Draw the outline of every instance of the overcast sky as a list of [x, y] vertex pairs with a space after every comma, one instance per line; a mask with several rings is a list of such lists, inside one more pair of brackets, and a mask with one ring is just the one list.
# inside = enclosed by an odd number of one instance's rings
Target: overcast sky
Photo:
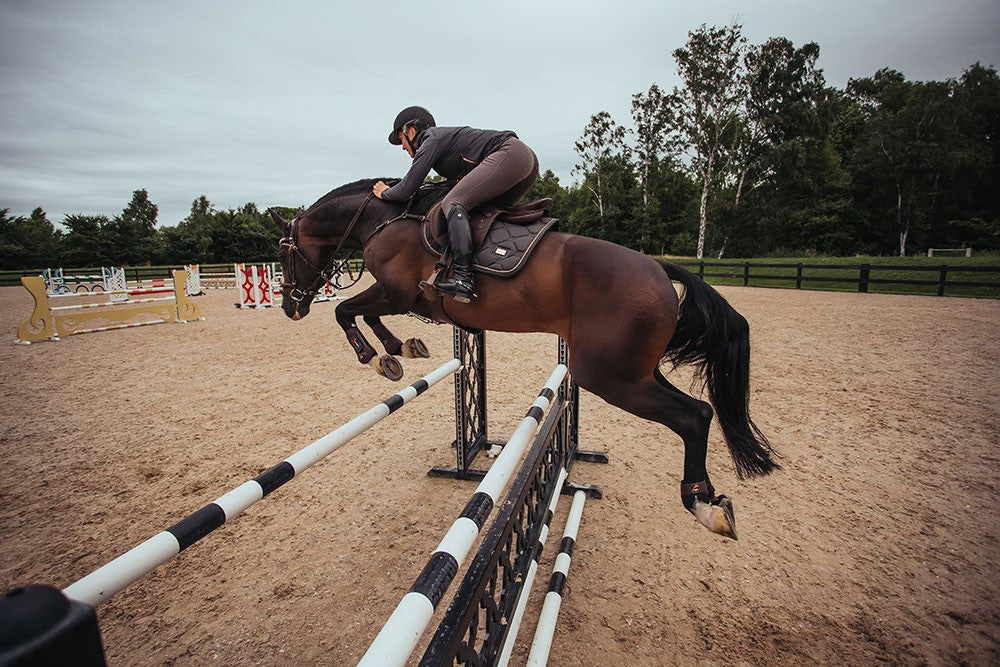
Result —
[[573, 146], [592, 114], [606, 109], [622, 124], [629, 124], [631, 96], [655, 83], [668, 90], [678, 83], [672, 54], [701, 23], [720, 26], [739, 21], [752, 44], [783, 35], [797, 46], [813, 40], [822, 48], [819, 62], [829, 85], [843, 87], [849, 78], [869, 76], [882, 67], [897, 68], [913, 81], [953, 78], [974, 62], [1000, 67], [1000, 2], [993, 0], [843, 0], [836, 2], [773, 0], [550, 1], [546, 0], [364, 2], [189, 0], [151, 3], [119, 0], [0, 0], [0, 207], [22, 216], [40, 205], [57, 224], [69, 213], [117, 215], [136, 189], [145, 188], [160, 210], [159, 224], [172, 226], [188, 215], [192, 200], [203, 194], [220, 210], [255, 202], [259, 207], [308, 205], [334, 187], [361, 178], [403, 175], [410, 158], [385, 140], [397, 111], [413, 103], [429, 107], [440, 124], [515, 130], [567, 185], [576, 159]]

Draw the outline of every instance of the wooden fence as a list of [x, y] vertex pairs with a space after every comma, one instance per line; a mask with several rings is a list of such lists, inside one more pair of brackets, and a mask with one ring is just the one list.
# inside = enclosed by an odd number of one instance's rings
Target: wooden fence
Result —
[[[871, 291], [897, 291], [956, 296], [981, 296], [1000, 298], [1000, 266], [926, 265], [861, 263], [857, 264], [824, 264], [702, 261], [685, 259], [670, 259], [669, 261], [686, 267], [711, 283], [766, 287], [794, 287], [798, 289], [848, 289], [863, 293]], [[127, 280], [134, 281], [156, 278], [169, 278], [178, 266], [125, 267]], [[0, 286], [19, 286], [21, 276], [39, 275], [42, 271], [0, 271]], [[202, 275], [231, 274], [233, 264], [201, 264]], [[66, 270], [72, 274], [100, 273], [97, 267]]]
[[[925, 292], [945, 296], [948, 289], [955, 296], [955, 288], [977, 288], [993, 292], [976, 296], [1000, 296], [1000, 266], [960, 266], [943, 264], [934, 266], [874, 264], [870, 263], [852, 264], [827, 264], [696, 261], [680, 259], [670, 259], [674, 263], [684, 266], [710, 282], [719, 282], [747, 286], [790, 287], [794, 284], [795, 289], [831, 289], [856, 288], [856, 292], [867, 293], [875, 286], [908, 288], [888, 291]], [[907, 277], [913, 274], [928, 274], [927, 278]], [[987, 279], [970, 280], [988, 273]]]

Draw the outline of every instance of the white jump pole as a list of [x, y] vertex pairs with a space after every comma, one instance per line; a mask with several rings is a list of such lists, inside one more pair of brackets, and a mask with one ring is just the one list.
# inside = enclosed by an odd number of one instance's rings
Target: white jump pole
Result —
[[576, 491], [567, 521], [560, 550], [555, 562], [548, 592], [545, 597], [529, 655], [526, 663], [527, 667], [544, 667], [547, 663], [562, 602], [562, 593], [569, 570], [573, 547], [576, 540], [587, 495], [582, 491]]
[[446, 534], [409, 592], [402, 599], [372, 643], [359, 663], [359, 667], [404, 665], [430, 622], [437, 604], [443, 596], [478, 536], [483, 524], [515, 471], [532, 437], [568, 370], [566, 365], [560, 363], [551, 374], [545, 386], [483, 479], [464, 510]]
[[453, 359], [421, 379], [287, 458], [283, 462], [222, 496], [203, 508], [62, 590], [67, 597], [95, 606], [112, 596], [168, 560], [222, 524], [238, 515], [272, 491], [376, 424], [430, 387], [462, 368], [460, 359]]

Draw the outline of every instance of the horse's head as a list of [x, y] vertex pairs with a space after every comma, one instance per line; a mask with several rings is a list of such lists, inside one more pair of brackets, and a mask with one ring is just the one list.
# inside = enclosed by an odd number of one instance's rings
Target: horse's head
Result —
[[321, 240], [301, 233], [302, 214], [297, 215], [292, 221], [285, 221], [274, 209], [268, 209], [271, 217], [282, 233], [278, 254], [283, 279], [281, 284], [282, 308], [287, 316], [296, 321], [308, 315], [312, 300], [325, 281], [322, 275], [322, 268], [326, 263], [323, 251], [324, 247]]
[[[335, 280], [341, 269], [348, 267], [348, 260], [336, 260], [341, 250], [363, 251], [364, 244], [380, 227], [380, 221], [390, 222], [402, 218], [403, 203], [384, 202], [374, 197], [372, 187], [377, 180], [365, 179], [334, 189], [288, 223], [275, 210], [269, 209], [270, 215], [281, 231], [282, 235], [278, 254], [283, 273], [281, 289], [283, 310], [292, 320], [299, 320], [308, 314], [312, 300], [327, 282]], [[441, 197], [451, 184], [440, 184], [420, 191], [411, 203], [414, 213], [425, 213], [432, 203]]]

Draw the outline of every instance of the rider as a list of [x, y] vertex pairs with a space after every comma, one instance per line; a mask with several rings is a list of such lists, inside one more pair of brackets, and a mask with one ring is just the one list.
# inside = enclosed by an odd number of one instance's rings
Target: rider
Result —
[[469, 302], [473, 297], [472, 242], [468, 211], [491, 200], [509, 207], [525, 195], [538, 177], [538, 161], [533, 151], [511, 131], [482, 130], [469, 127], [437, 127], [433, 115], [423, 107], [413, 106], [405, 109], [397, 115], [388, 139], [390, 144], [401, 145], [414, 161], [403, 180], [390, 188], [381, 180], [373, 186], [374, 195], [386, 201], [405, 201], [414, 194], [432, 169], [449, 180], [461, 179], [442, 200], [442, 210], [446, 214], [453, 257], [451, 278], [436, 284], [441, 291], [462, 302]]

